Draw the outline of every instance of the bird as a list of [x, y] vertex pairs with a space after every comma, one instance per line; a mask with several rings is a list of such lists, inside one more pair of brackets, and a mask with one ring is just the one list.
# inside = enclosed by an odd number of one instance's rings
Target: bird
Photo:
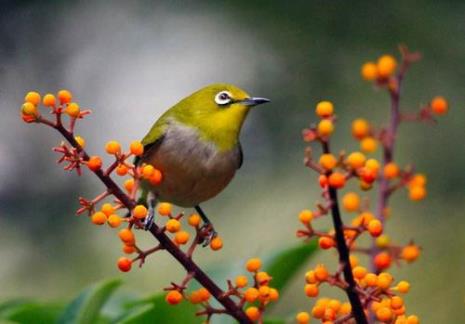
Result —
[[204, 246], [217, 235], [213, 225], [199, 205], [216, 196], [228, 185], [243, 162], [243, 154], [239, 136], [244, 122], [252, 107], [269, 102], [267, 98], [250, 96], [247, 92], [234, 85], [225, 83], [217, 83], [206, 86], [186, 97], [170, 108], [157, 120], [143, 139], [144, 152], [142, 156], [136, 158], [135, 163], [138, 166], [149, 164], [161, 171], [163, 178], [161, 183], [154, 185], [147, 181], [142, 180], [141, 186], [142, 192], [138, 201], [145, 202], [149, 209], [149, 214], [145, 221], [145, 228], [149, 229], [153, 225], [154, 209], [158, 202], [168, 202], [181, 207], [194, 208], [203, 220], [204, 227], [209, 229], [204, 242]]

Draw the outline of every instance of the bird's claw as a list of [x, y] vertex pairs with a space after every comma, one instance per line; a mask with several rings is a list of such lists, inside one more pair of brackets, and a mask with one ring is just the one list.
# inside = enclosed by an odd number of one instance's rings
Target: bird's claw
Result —
[[144, 224], [144, 230], [149, 230], [154, 222], [154, 208], [150, 207], [148, 211], [148, 214], [144, 221], [143, 226]]
[[205, 223], [199, 230], [201, 234], [198, 244], [202, 244], [202, 247], [207, 247], [210, 243], [218, 234], [213, 227], [211, 223]]

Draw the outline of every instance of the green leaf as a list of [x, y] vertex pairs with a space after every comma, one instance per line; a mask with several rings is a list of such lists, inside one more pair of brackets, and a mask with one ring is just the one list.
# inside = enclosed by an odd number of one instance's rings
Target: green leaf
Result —
[[108, 322], [100, 318], [100, 310], [116, 288], [117, 288], [121, 285], [121, 281], [118, 279], [113, 279], [105, 281], [93, 285], [84, 290], [80, 295], [69, 304], [58, 321], [58, 323], [63, 324], [73, 323], [74, 324], [92, 324], [98, 322]]
[[265, 318], [264, 320], [264, 324], [284, 324], [287, 322], [283, 319], [281, 319], [273, 317], [271, 318]]
[[16, 308], [9, 311], [8, 314], [7, 319], [15, 322], [22, 323], [34, 324], [51, 323], [56, 322], [65, 307], [59, 304], [48, 304], [30, 303], [26, 303], [16, 307]]
[[271, 286], [281, 290], [287, 285], [292, 278], [307, 261], [308, 261], [309, 257], [313, 255], [317, 249], [317, 244], [316, 240], [313, 240], [308, 243], [298, 245], [281, 251], [275, 252], [264, 258], [263, 262], [264, 266], [264, 271], [268, 272], [272, 277]]
[[119, 324], [143, 324], [147, 323], [168, 324], [176, 323], [191, 324], [198, 324], [203, 322], [202, 318], [196, 316], [195, 314], [198, 309], [197, 307], [185, 301], [175, 306], [167, 304], [165, 300], [165, 294], [158, 294], [130, 304], [131, 308], [124, 316], [115, 322]]

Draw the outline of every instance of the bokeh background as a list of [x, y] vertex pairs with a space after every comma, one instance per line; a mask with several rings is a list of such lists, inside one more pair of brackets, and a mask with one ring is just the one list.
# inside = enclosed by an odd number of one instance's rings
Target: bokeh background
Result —
[[[197, 256], [199, 263], [207, 269], [222, 264], [240, 265], [245, 259], [296, 243], [297, 213], [303, 208], [311, 208], [318, 197], [315, 174], [302, 166], [303, 145], [300, 130], [314, 120], [313, 107], [318, 100], [329, 99], [335, 103], [338, 119], [335, 148], [352, 150], [358, 147], [349, 134], [350, 121], [357, 117], [365, 117], [381, 124], [387, 122], [388, 96], [360, 79], [359, 70], [362, 63], [387, 52], [397, 54], [397, 44], [401, 42], [424, 54], [424, 59], [413, 67], [406, 81], [401, 108], [412, 111], [439, 93], [450, 99], [451, 111], [437, 126], [418, 124], [402, 125], [395, 154], [400, 164], [414, 163], [417, 169], [428, 174], [428, 198], [423, 203], [411, 203], [403, 191], [392, 200], [392, 219], [388, 228], [393, 238], [405, 244], [412, 238], [424, 248], [419, 262], [393, 270], [397, 278], [410, 280], [413, 288], [406, 299], [409, 312], [418, 314], [425, 323], [465, 323], [465, 178], [464, 111], [465, 5], [462, 1], [272, 1], [4, 1], [0, 13], [0, 278], [0, 299], [29, 296], [45, 300], [69, 299], [85, 286], [102, 278], [122, 276], [126, 283], [123, 289], [132, 294], [150, 294], [183, 275], [180, 267], [162, 252], [149, 260], [143, 268], [124, 275], [118, 273], [114, 262], [120, 255], [120, 244], [115, 232], [91, 225], [88, 219], [74, 216], [78, 196], [91, 197], [103, 188], [93, 177], [68, 174], [54, 164], [56, 157], [50, 149], [62, 140], [50, 129], [22, 123], [18, 112], [26, 91], [54, 92], [62, 88], [70, 89], [80, 104], [93, 110], [93, 115], [78, 126], [77, 133], [87, 138], [89, 152], [100, 153], [106, 140], [116, 139], [125, 144], [140, 138], [163, 111], [194, 90], [212, 82], [230, 82], [246, 89], [252, 94], [272, 98], [272, 103], [256, 109], [247, 121], [241, 136], [245, 157], [244, 165], [230, 186], [219, 197], [203, 205], [224, 239], [225, 248], [216, 254], [204, 248]], [[301, 275], [285, 293], [274, 314], [292, 317], [296, 311], [308, 309], [312, 303], [303, 295]], [[334, 265], [334, 255], [325, 252], [311, 259], [308, 266], [324, 261]], [[324, 292], [333, 295], [334, 288]]]

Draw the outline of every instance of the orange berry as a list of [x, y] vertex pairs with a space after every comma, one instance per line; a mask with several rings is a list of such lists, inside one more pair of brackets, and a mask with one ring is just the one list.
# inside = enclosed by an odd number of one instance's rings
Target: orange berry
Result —
[[262, 301], [268, 300], [270, 292], [270, 287], [266, 286], [261, 286], [258, 288], [259, 294], [259, 299]]
[[432, 111], [437, 115], [443, 115], [447, 113], [448, 109], [448, 103], [446, 99], [444, 97], [440, 96], [437, 96], [433, 98], [430, 104]]
[[194, 227], [195, 227], [199, 226], [201, 219], [201, 217], [197, 214], [193, 214], [189, 216], [188, 220], [188, 224]]
[[175, 234], [175, 238], [174, 239], [176, 243], [182, 245], [187, 243], [189, 239], [189, 233], [185, 231], [179, 231]]
[[393, 278], [389, 273], [383, 272], [379, 274], [377, 280], [377, 285], [379, 288], [384, 290], [389, 288], [393, 280]]
[[98, 225], [103, 225], [107, 220], [107, 216], [102, 212], [96, 212], [91, 216], [91, 220], [93, 224]]
[[279, 294], [278, 290], [274, 288], [270, 288], [269, 299], [271, 301], [275, 301], [279, 299]]
[[357, 266], [352, 270], [353, 274], [354, 277], [360, 280], [365, 278], [365, 277], [367, 274], [367, 269], [361, 266]]
[[367, 228], [372, 237], [377, 237], [381, 235], [383, 231], [383, 226], [381, 222], [377, 219], [372, 219], [368, 224]]
[[314, 284], [318, 282], [315, 276], [315, 272], [312, 270], [308, 271], [307, 271], [305, 275], [305, 281], [309, 284]]
[[365, 155], [363, 153], [359, 152], [353, 152], [347, 157], [346, 162], [352, 169], [357, 169], [363, 167], [365, 163], [366, 159]]
[[390, 162], [385, 165], [383, 172], [386, 179], [392, 179], [398, 176], [400, 171], [399, 168], [394, 162]]
[[128, 172], [129, 170], [127, 166], [123, 164], [120, 164], [116, 169], [116, 171], [117, 175], [121, 176], [125, 176]]
[[426, 189], [424, 186], [420, 186], [416, 185], [415, 186], [411, 186], [409, 189], [409, 198], [413, 201], [418, 201], [422, 200], [426, 197], [427, 191], [426, 193]]
[[376, 79], [378, 75], [377, 65], [373, 62], [368, 62], [364, 64], [363, 64], [361, 68], [361, 75], [364, 80], [368, 81], [372, 81]]
[[319, 289], [317, 285], [315, 284], [306, 284], [304, 288], [305, 294], [309, 297], [316, 297], [318, 295], [319, 291]]
[[352, 123], [352, 136], [359, 140], [369, 135], [370, 131], [370, 126], [368, 122], [364, 119], [355, 119]]
[[392, 318], [393, 314], [391, 310], [387, 307], [379, 307], [381, 308], [377, 309], [375, 314], [376, 314], [377, 319], [381, 321], [382, 322], [389, 322]]
[[131, 246], [134, 245], [135, 241], [135, 237], [133, 232], [130, 229], [126, 228], [121, 230], [120, 231], [118, 234], [122, 242], [126, 244]]
[[47, 107], [51, 107], [55, 106], [56, 102], [56, 99], [54, 95], [49, 93], [43, 97], [43, 105]]
[[329, 237], [323, 236], [319, 238], [319, 244], [320, 248], [325, 249], [329, 249], [335, 246], [335, 240]]
[[199, 296], [201, 301], [204, 302], [208, 301], [209, 300], [211, 296], [209, 291], [205, 288], [203, 287], [198, 290], [197, 291], [197, 292]]
[[306, 210], [302, 210], [299, 214], [299, 219], [301, 223], [306, 224], [307, 224], [311, 222], [313, 218], [313, 212], [309, 210], [305, 209]]
[[334, 126], [332, 121], [327, 119], [323, 119], [318, 123], [317, 130], [319, 136], [325, 137], [331, 135], [334, 130]]
[[315, 278], [319, 281], [324, 281], [328, 278], [329, 274], [325, 266], [321, 264], [319, 265], [317, 265], [314, 271], [315, 275]]
[[378, 59], [377, 64], [378, 76], [382, 78], [386, 78], [392, 75], [395, 71], [397, 66], [397, 62], [395, 58], [393, 56], [389, 55], [383, 55]]
[[78, 143], [81, 148], [84, 148], [86, 143], [83, 137], [79, 136], [75, 136], [75, 139], [77, 143]]
[[321, 319], [325, 314], [326, 307], [322, 305], [317, 305], [312, 308], [312, 315], [314, 318]]
[[378, 270], [383, 270], [389, 268], [389, 267], [391, 264], [392, 259], [390, 255], [386, 252], [381, 252], [376, 255], [374, 259], [374, 264]]
[[108, 220], [107, 221], [110, 227], [115, 228], [120, 226], [122, 222], [122, 218], [119, 215], [115, 214], [111, 214], [108, 218]]
[[242, 275], [238, 276], [237, 276], [235, 280], [236, 285], [238, 288], [242, 288], [246, 286], [248, 282], [247, 277]]
[[257, 321], [260, 317], [261, 316], [260, 312], [258, 308], [254, 306], [250, 306], [252, 307], [248, 307], [245, 312], [248, 318], [252, 321]]
[[153, 174], [155, 169], [152, 165], [148, 164], [144, 166], [143, 165], [142, 172], [142, 177], [146, 179], [149, 179]]
[[61, 104], [70, 103], [72, 98], [72, 95], [70, 91], [66, 90], [60, 90], [57, 95], [59, 100]]
[[25, 99], [24, 97], [25, 102], [28, 102], [36, 106], [40, 104], [41, 98], [40, 94], [37, 92], [33, 91], [26, 93]]
[[349, 261], [352, 268], [356, 267], [359, 263], [359, 261], [357, 257], [355, 255], [351, 254], [349, 257]]
[[124, 186], [127, 192], [130, 193], [131, 193], [134, 187], [134, 180], [133, 178], [129, 178], [131, 179], [127, 179], [124, 183]]
[[398, 296], [393, 296], [391, 299], [391, 308], [396, 309], [398, 309], [402, 307], [404, 303], [402, 298]]
[[322, 188], [325, 188], [328, 184], [328, 177], [325, 175], [320, 175], [319, 178], [319, 183]]
[[365, 166], [366, 168], [370, 169], [375, 172], [375, 175], [378, 172], [380, 167], [380, 163], [375, 159], [371, 158], [366, 161]]
[[337, 164], [338, 161], [337, 161], [336, 157], [332, 154], [323, 154], [320, 156], [319, 163], [325, 170], [330, 170], [334, 168]]
[[367, 273], [364, 278], [364, 280], [367, 286], [372, 287], [377, 286], [377, 280], [378, 278], [376, 274], [372, 273]]
[[337, 313], [340, 310], [341, 306], [341, 302], [339, 300], [335, 299], [332, 299], [328, 302], [327, 307], [333, 310]]
[[158, 213], [162, 216], [170, 216], [171, 214], [172, 209], [172, 205], [171, 204], [166, 202], [163, 202], [158, 205]]
[[223, 247], [223, 243], [220, 237], [217, 236], [212, 239], [210, 243], [210, 248], [215, 251], [219, 250]]
[[26, 116], [36, 116], [38, 115], [38, 111], [37, 107], [33, 104], [29, 102], [27, 102], [22, 105], [21, 110], [22, 114]]
[[413, 175], [408, 184], [410, 186], [425, 186], [427, 182], [426, 176], [423, 174], [418, 173], [418, 174]]
[[347, 302], [341, 304], [341, 307], [339, 311], [342, 315], [346, 315], [350, 313], [351, 313], [352, 307], [351, 309], [351, 304]]
[[345, 183], [346, 180], [344, 175], [343, 174], [338, 172], [333, 172], [329, 177], [328, 182], [329, 180], [329, 185], [334, 188], [339, 189], [343, 187], [344, 187]]
[[359, 195], [353, 192], [349, 192], [343, 196], [342, 203], [345, 210], [349, 212], [353, 212], [359, 210], [360, 206], [360, 199]]
[[255, 277], [256, 280], [259, 285], [266, 285], [270, 282], [272, 278], [271, 277], [267, 272], [261, 271], [256, 274]]
[[166, 230], [171, 233], [175, 233], [179, 231], [181, 228], [181, 223], [176, 219], [169, 219], [166, 223]]
[[95, 172], [96, 171], [100, 170], [102, 166], [102, 161], [100, 157], [98, 156], [91, 156], [87, 162], [87, 165], [90, 170]]
[[66, 114], [67, 114], [71, 117], [75, 118], [79, 117], [80, 112], [80, 108], [78, 104], [73, 102], [67, 105], [65, 109]]
[[370, 168], [366, 167], [363, 167], [358, 170], [358, 174], [363, 183], [365, 184], [371, 188], [371, 184], [373, 183], [376, 178], [377, 174], [377, 172]]
[[255, 301], [259, 296], [259, 292], [256, 288], [252, 287], [246, 290], [244, 294], [244, 298], [247, 302], [251, 303]]
[[162, 181], [163, 178], [162, 175], [161, 171], [155, 168], [153, 171], [152, 175], [148, 178], [148, 182], [149, 181], [151, 185], [159, 185]]
[[333, 104], [331, 102], [327, 101], [322, 101], [318, 103], [316, 107], [316, 115], [322, 118], [326, 118], [331, 116], [333, 114], [334, 108]]
[[135, 252], [136, 252], [136, 248], [134, 246], [128, 245], [123, 245], [123, 252], [127, 254], [131, 254]]
[[360, 149], [365, 152], [370, 153], [375, 152], [377, 148], [377, 142], [375, 138], [369, 136], [364, 138], [363, 138], [360, 143]]
[[262, 264], [261, 265], [261, 260], [258, 258], [250, 258], [246, 263], [246, 267], [247, 271], [251, 272], [255, 272], [259, 270]]
[[299, 312], [296, 316], [296, 320], [297, 324], [309, 324], [310, 322], [310, 315], [306, 312]]
[[147, 215], [148, 212], [146, 207], [142, 205], [138, 205], [136, 206], [135, 206], [132, 212], [133, 217], [134, 217], [137, 219], [144, 219]]
[[127, 272], [131, 270], [132, 262], [129, 258], [124, 257], [120, 257], [118, 260], [117, 265], [121, 272]]
[[101, 210], [106, 216], [108, 216], [112, 214], [115, 210], [113, 206], [109, 203], [106, 203], [102, 205]]
[[189, 299], [189, 301], [193, 304], [197, 304], [202, 302], [201, 297], [199, 293], [199, 291], [193, 291], [190, 296]]
[[413, 244], [412, 244], [405, 246], [402, 250], [401, 254], [401, 258], [405, 260], [410, 263], [411, 262], [415, 261], [419, 256], [420, 255], [420, 251], [419, 247]]
[[176, 290], [172, 290], [167, 294], [165, 298], [166, 302], [172, 305], [176, 305], [180, 303], [182, 301], [183, 297], [181, 293], [180, 292]]
[[141, 156], [144, 152], [144, 147], [142, 143], [138, 141], [132, 141], [130, 145], [130, 150], [131, 154], [135, 155], [136, 156]]
[[419, 324], [420, 322], [419, 323], [419, 318], [415, 315], [409, 315], [407, 319], [407, 323], [405, 324]]
[[399, 292], [404, 294], [408, 292], [410, 288], [410, 284], [406, 281], [400, 281], [397, 285], [397, 287], [396, 287]]
[[116, 141], [110, 141], [106, 143], [105, 148], [106, 152], [113, 155], [115, 154], [119, 154], [121, 151], [121, 145]]
[[376, 238], [375, 243], [377, 247], [381, 248], [385, 248], [389, 246], [390, 240], [389, 236], [385, 234], [384, 235], [380, 235], [380, 236]]

